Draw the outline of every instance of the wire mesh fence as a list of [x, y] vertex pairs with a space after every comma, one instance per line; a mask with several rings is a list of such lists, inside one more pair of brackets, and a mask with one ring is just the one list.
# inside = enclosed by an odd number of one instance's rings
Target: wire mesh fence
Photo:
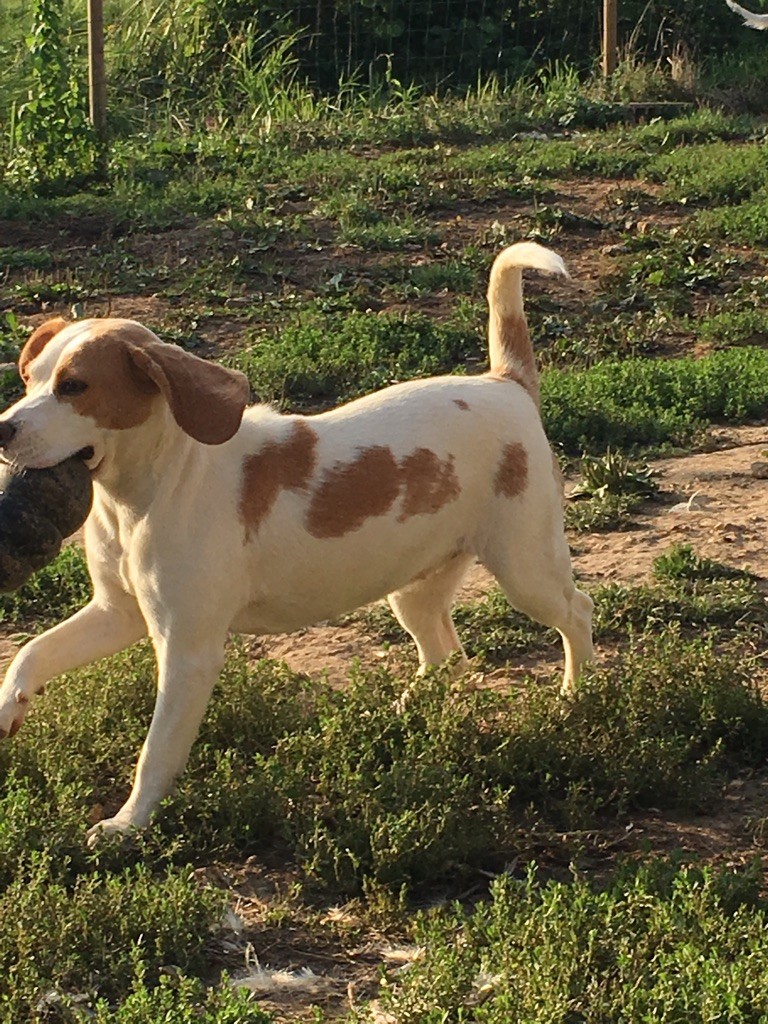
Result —
[[[564, 58], [585, 68], [594, 66], [599, 54], [601, 0], [260, 0], [105, 0], [108, 67], [123, 77], [122, 88], [131, 88], [133, 83], [173, 83], [172, 70], [200, 81], [234, 54], [233, 42], [246, 33], [264, 47], [290, 37], [290, 58], [299, 75], [324, 91], [333, 92], [341, 82], [365, 84], [385, 79], [434, 87], [470, 85], [491, 75], [510, 80]], [[697, 53], [720, 49], [730, 41], [738, 48], [740, 25], [721, 0], [619, 0], [619, 45], [631, 38], [640, 57], [663, 58], [680, 39]], [[0, 0], [0, 114], [22, 90], [27, 77], [24, 40], [32, 29], [35, 0]], [[67, 47], [74, 61], [81, 61], [86, 45], [86, 0], [61, 0]]]

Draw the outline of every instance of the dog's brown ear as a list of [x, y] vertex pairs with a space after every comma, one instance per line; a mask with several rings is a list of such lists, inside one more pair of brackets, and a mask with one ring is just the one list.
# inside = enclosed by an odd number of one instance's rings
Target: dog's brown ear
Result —
[[42, 351], [48, 342], [67, 325], [67, 321], [59, 317], [47, 321], [36, 328], [28, 339], [20, 354], [18, 362], [19, 373], [26, 384], [29, 378], [29, 365]]
[[250, 396], [250, 390], [246, 375], [192, 355], [177, 346], [156, 342], [142, 347], [130, 345], [129, 354], [136, 368], [156, 385], [166, 400], [177, 423], [192, 438], [209, 445], [220, 444], [230, 439], [237, 431]]

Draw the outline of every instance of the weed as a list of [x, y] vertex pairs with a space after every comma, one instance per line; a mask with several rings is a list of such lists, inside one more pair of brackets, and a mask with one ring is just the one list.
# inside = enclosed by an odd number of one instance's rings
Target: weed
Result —
[[631, 524], [631, 514], [643, 500], [639, 496], [626, 494], [618, 495], [605, 494], [607, 495], [591, 497], [586, 500], [567, 504], [565, 510], [565, 520], [566, 528], [577, 533], [600, 532], [627, 529]]
[[768, 183], [768, 159], [762, 146], [738, 146], [730, 142], [718, 142], [689, 149], [682, 148], [657, 158], [646, 167], [645, 173], [652, 180], [665, 182], [664, 198], [681, 203], [706, 203], [713, 204], [733, 203], [749, 197]]
[[85, 874], [69, 886], [61, 881], [61, 866], [53, 864], [49, 854], [22, 854], [13, 880], [5, 889], [0, 900], [0, 962], [9, 983], [0, 1010], [3, 1024], [34, 1019], [42, 1005], [55, 1015], [57, 1008], [64, 1011], [59, 1019], [68, 1020], [67, 1008], [74, 1014], [100, 997], [103, 1005], [130, 990], [137, 977], [155, 986], [161, 974], [171, 971], [200, 970], [206, 935], [221, 915], [221, 895], [198, 885], [189, 869], [168, 872], [156, 879], [142, 866], [111, 875]]
[[762, 309], [751, 308], [737, 309], [725, 310], [699, 320], [692, 325], [701, 339], [719, 347], [726, 347], [730, 345], [743, 345], [758, 344], [768, 337], [768, 312]]
[[753, 581], [751, 574], [742, 570], [738, 570], [695, 553], [692, 547], [686, 544], [675, 544], [666, 552], [656, 558], [653, 563], [652, 570], [654, 578], [661, 580], [702, 580], [739, 579], [743, 581]]
[[344, 316], [334, 312], [326, 315], [310, 309], [298, 324], [286, 327], [277, 336], [271, 332], [233, 358], [232, 363], [247, 374], [254, 390], [264, 398], [315, 402], [345, 395], [351, 396], [403, 380], [444, 372], [453, 372], [463, 362], [482, 351], [481, 342], [457, 326], [436, 324], [433, 319], [417, 314], [406, 315], [361, 313], [350, 309]]
[[688, 307], [691, 292], [697, 290], [711, 291], [720, 288], [738, 275], [742, 268], [741, 260], [736, 256], [717, 250], [697, 238], [676, 238], [671, 243], [667, 238], [663, 241], [657, 234], [649, 233], [633, 240], [632, 245], [640, 250], [639, 255], [625, 263], [616, 281], [635, 289], [641, 294], [656, 297], [663, 294], [678, 312]]
[[583, 497], [595, 497], [602, 499], [610, 495], [615, 497], [628, 496], [649, 497], [657, 492], [659, 486], [655, 483], [653, 470], [646, 465], [638, 466], [626, 457], [608, 448], [602, 457], [585, 457], [580, 462], [581, 482], [571, 490], [569, 495], [571, 499]]
[[732, 207], [724, 207], [700, 211], [696, 214], [695, 225], [696, 232], [707, 233], [719, 238], [727, 238], [730, 244], [763, 245], [768, 241], [768, 189], [764, 188], [755, 193], [748, 199]]
[[53, 0], [35, 0], [33, 29], [28, 41], [31, 53], [33, 87], [28, 100], [18, 110], [13, 132], [11, 161], [8, 168], [11, 178], [55, 189], [75, 178], [80, 182], [93, 173], [97, 159], [97, 149], [93, 133], [86, 116], [83, 92], [68, 67], [63, 39], [60, 5]]
[[42, 249], [18, 249], [14, 247], [0, 247], [0, 267], [7, 271], [25, 268], [40, 270], [46, 270], [52, 268], [54, 261], [52, 255], [49, 251]]
[[200, 1024], [271, 1024], [273, 1016], [255, 1005], [253, 996], [246, 989], [229, 986], [226, 976], [218, 987], [209, 987], [197, 978], [184, 975], [177, 971], [161, 977], [157, 986], [151, 985], [146, 970], [141, 964], [129, 991], [117, 1006], [110, 1006], [108, 1000], [100, 1000], [87, 1018], [95, 1024], [167, 1024], [186, 1024], [190, 1021]]

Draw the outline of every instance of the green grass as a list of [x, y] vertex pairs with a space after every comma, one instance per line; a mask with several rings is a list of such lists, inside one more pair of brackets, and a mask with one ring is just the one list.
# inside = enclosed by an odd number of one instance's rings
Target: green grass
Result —
[[14, 593], [0, 594], [0, 623], [19, 629], [35, 626], [49, 626], [72, 614], [86, 603], [90, 597], [92, 590], [84, 556], [80, 548], [71, 545], [64, 547], [59, 555], [48, 565], [33, 575], [25, 585]]
[[627, 450], [659, 447], [665, 444], [688, 444], [707, 423], [725, 421], [736, 423], [765, 417], [768, 406], [768, 355], [763, 349], [742, 348], [715, 353], [702, 359], [687, 358], [664, 360], [633, 359], [599, 364], [588, 370], [550, 370], [542, 379], [542, 412], [548, 435], [569, 453], [602, 452], [609, 446]]
[[422, 915], [414, 936], [426, 953], [387, 987], [384, 1008], [403, 1024], [434, 1024], [448, 1020], [472, 1020], [489, 1024], [504, 1024], [515, 1019], [536, 1024], [558, 1020], [599, 1024], [604, 1021], [712, 1022], [717, 1020], [760, 1021], [768, 998], [766, 921], [766, 904], [760, 893], [761, 877], [756, 867], [745, 874], [725, 869], [718, 871], [654, 860], [643, 866], [627, 866], [600, 888], [581, 878], [570, 883], [540, 881], [533, 869], [522, 880], [504, 875], [492, 884], [490, 900], [471, 911], [457, 906]]

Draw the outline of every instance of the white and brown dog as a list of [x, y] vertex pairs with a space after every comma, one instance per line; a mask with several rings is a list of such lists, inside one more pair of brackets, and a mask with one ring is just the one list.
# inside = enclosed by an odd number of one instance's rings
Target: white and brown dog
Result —
[[80, 612], [29, 642], [13, 659], [0, 690], [0, 737], [17, 731], [36, 696], [51, 678], [124, 649], [148, 633], [154, 645], [158, 666], [157, 701], [130, 795], [118, 814], [91, 829], [91, 836], [143, 827], [184, 767], [225, 656], [228, 633], [266, 634], [290, 631], [340, 614], [387, 595], [395, 616], [416, 642], [421, 669], [462, 650], [450, 616], [455, 591], [476, 558], [493, 573], [514, 607], [561, 632], [565, 650], [564, 690], [572, 690], [582, 664], [592, 653], [590, 598], [575, 588], [563, 523], [561, 478], [538, 415], [538, 377], [522, 304], [522, 267], [565, 274], [561, 258], [534, 243], [519, 243], [500, 253], [492, 269], [489, 288], [490, 373], [477, 377], [447, 376], [404, 383], [316, 416], [282, 415], [265, 406], [246, 407], [249, 391], [245, 376], [167, 345], [138, 323], [120, 319], [50, 320], [31, 334], [18, 363], [28, 393], [0, 417], [0, 444], [6, 458], [23, 467], [47, 467], [85, 450], [94, 483], [94, 503], [85, 528], [85, 547], [95, 595]]

